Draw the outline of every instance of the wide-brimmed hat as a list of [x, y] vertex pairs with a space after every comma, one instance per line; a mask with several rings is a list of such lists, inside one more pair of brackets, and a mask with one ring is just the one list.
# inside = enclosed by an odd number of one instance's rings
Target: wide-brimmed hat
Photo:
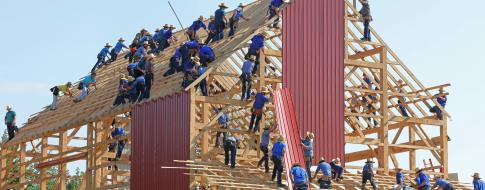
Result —
[[295, 163], [294, 163], [292, 167], [301, 167], [301, 163], [297, 163], [299, 162]]
[[372, 158], [368, 158], [366, 161], [366, 163], [375, 163]]
[[200, 58], [197, 56], [193, 56], [195, 57], [191, 57], [191, 61], [195, 63], [196, 64], [200, 65]]
[[246, 6], [242, 3], [240, 3], [238, 7], [244, 8]]
[[159, 32], [160, 30], [161, 29], [157, 28], [156, 27], [155, 32]]
[[418, 167], [416, 168], [415, 169], [415, 173], [419, 173], [420, 172], [424, 170]]
[[214, 15], [211, 15], [210, 18], [210, 20], [214, 20], [215, 19]]
[[315, 136], [313, 132], [309, 132], [309, 130], [307, 133], [307, 137], [311, 139], [314, 139], [315, 137]]
[[128, 81], [130, 81], [130, 82], [135, 80], [136, 79], [132, 76], [128, 76]]
[[121, 37], [117, 40], [120, 41], [125, 41], [125, 39]]
[[146, 28], [142, 28], [141, 31], [147, 31], [147, 29]]
[[270, 92], [267, 87], [261, 87], [260, 92], [263, 93], [269, 93]]
[[71, 82], [67, 82], [66, 85], [68, 86], [72, 86], [72, 83]]
[[257, 60], [256, 59], [256, 56], [254, 55], [252, 55], [248, 57], [248, 60], [253, 61]]
[[333, 162], [336, 163], [340, 163], [340, 158], [338, 157], [334, 159]]
[[175, 26], [171, 24], [169, 27], [171, 29], [176, 29], [176, 27]]
[[219, 5], [217, 5], [221, 8], [227, 8], [229, 7], [224, 4], [226, 3], [222, 3]]
[[324, 156], [323, 158], [322, 156], [320, 159], [320, 162], [324, 162], [325, 160]]
[[199, 16], [198, 20], [201, 21], [205, 20], [204, 19], [204, 16], [202, 15], [200, 16]]
[[8, 105], [7, 104], [6, 109], [10, 111], [11, 109], [12, 111], [12, 106]]
[[106, 43], [105, 47], [111, 47], [113, 46], [109, 43]]
[[165, 28], [169, 28], [169, 24], [166, 24], [162, 27]]
[[471, 177], [479, 179], [481, 179], [480, 176], [480, 174], [476, 172], [477, 173], [474, 173]]
[[278, 142], [284, 142], [285, 140], [285, 138], [281, 135], [279, 135], [277, 139]]
[[142, 44], [145, 45], [149, 45], [148, 41], [146, 41]]

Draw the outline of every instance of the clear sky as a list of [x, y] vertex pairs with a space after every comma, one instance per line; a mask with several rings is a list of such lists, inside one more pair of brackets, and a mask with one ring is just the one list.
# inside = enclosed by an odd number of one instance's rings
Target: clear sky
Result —
[[[166, 1], [147, 0], [137, 2], [124, 0], [82, 1], [54, 0], [47, 1], [17, 0], [0, 2], [0, 22], [2, 26], [0, 33], [0, 40], [4, 45], [0, 46], [3, 67], [0, 71], [0, 96], [1, 116], [5, 114], [4, 105], [12, 105], [17, 113], [19, 123], [25, 122], [28, 116], [39, 111], [41, 107], [48, 105], [51, 101], [50, 87], [70, 81], [74, 81], [88, 73], [96, 61], [96, 55], [106, 42], [115, 43], [120, 36], [130, 40], [143, 26], [152, 31], [166, 23], [174, 24], [180, 28]], [[478, 0], [457, 1], [447, 0], [433, 1], [411, 0], [371, 0], [371, 6], [375, 20], [372, 24], [391, 47], [426, 86], [433, 86], [445, 83], [451, 83], [449, 102], [446, 109], [453, 115], [453, 120], [449, 124], [449, 132], [453, 141], [450, 144], [450, 172], [459, 172], [462, 180], [466, 182], [470, 181], [469, 175], [477, 170], [485, 174], [485, 165], [483, 163], [485, 140], [481, 139], [485, 132], [485, 128], [480, 119], [485, 113], [480, 95], [485, 94], [485, 87], [480, 78], [485, 66], [481, 58], [473, 56], [483, 54], [483, 46], [485, 39], [479, 34], [485, 30], [483, 9], [485, 2]], [[173, 0], [173, 4], [185, 27], [200, 15], [208, 16], [214, 12], [220, 0]], [[233, 8], [241, 1], [231, 0], [224, 2]], [[1, 125], [0, 130], [4, 130], [5, 126]], [[244, 4], [251, 1], [243, 0]]]

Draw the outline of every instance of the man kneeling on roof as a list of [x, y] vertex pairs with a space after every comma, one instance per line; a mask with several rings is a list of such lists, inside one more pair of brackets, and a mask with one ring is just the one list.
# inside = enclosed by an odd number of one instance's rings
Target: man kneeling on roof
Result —
[[134, 77], [130, 76], [127, 79], [126, 77], [123, 73], [121, 76], [119, 85], [118, 90], [118, 94], [114, 102], [112, 107], [115, 107], [121, 105], [126, 104], [126, 99], [129, 99], [130, 97], [129, 93], [128, 93], [131, 89], [131, 85], [134, 81]]
[[302, 168], [300, 163], [296, 163], [292, 166], [291, 171], [291, 173], [290, 178], [293, 183], [293, 189], [296, 190], [307, 190], [309, 182], [307, 172]]
[[85, 99], [89, 92], [89, 87], [90, 85], [94, 86], [95, 90], [97, 88], [96, 85], [96, 72], [92, 72], [91, 74], [83, 78], [79, 83], [78, 89], [81, 90], [81, 94], [73, 101], [77, 103]]
[[451, 183], [443, 178], [441, 175], [435, 175], [435, 183], [432, 187], [431, 189], [435, 189], [437, 188], [441, 190], [455, 190], [455, 189]]
[[320, 171], [322, 171], [322, 177], [318, 179], [318, 184], [319, 182], [320, 189], [327, 189], [331, 188], [332, 178], [331, 168], [330, 164], [327, 163], [323, 157], [322, 156], [318, 165], [314, 175], [312, 179], [315, 179]]
[[70, 95], [68, 96], [73, 97], [71, 90], [72, 86], [72, 83], [70, 82], [68, 82], [64, 85], [59, 85], [52, 88], [50, 90], [53, 94], [53, 101], [51, 105], [51, 110], [55, 110], [57, 109], [57, 105], [59, 94], [60, 96], [59, 92], [61, 92], [65, 95]]
[[343, 175], [344, 169], [341, 165], [340, 158], [336, 157], [338, 158], [333, 159], [331, 163], [330, 161], [330, 165], [332, 169], [332, 179], [336, 180], [337, 182], [343, 179]]
[[181, 47], [177, 48], [176, 48], [175, 52], [171, 58], [170, 59], [169, 70], [168, 70], [162, 75], [165, 77], [169, 76], [181, 71], [181, 68], [180, 63], [182, 59], [182, 54], [181, 49], [183, 45]]

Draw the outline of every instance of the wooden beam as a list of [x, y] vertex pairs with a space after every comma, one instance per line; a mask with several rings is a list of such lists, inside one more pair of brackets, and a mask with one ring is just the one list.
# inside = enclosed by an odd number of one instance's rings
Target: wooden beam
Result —
[[84, 159], [87, 157], [88, 153], [81, 153], [79, 154], [78, 154], [61, 158], [60, 159], [52, 160], [47, 162], [43, 162], [37, 165], [36, 168], [38, 169], [42, 169], [44, 168], [66, 163], [79, 160]]

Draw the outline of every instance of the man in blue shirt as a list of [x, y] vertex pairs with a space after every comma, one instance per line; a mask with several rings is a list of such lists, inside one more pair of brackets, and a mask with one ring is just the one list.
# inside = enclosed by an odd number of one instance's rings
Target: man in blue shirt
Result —
[[363, 41], [371, 41], [371, 34], [369, 26], [371, 21], [373, 20], [371, 14], [370, 7], [368, 1], [369, 0], [359, 0], [362, 6], [361, 10], [359, 11], [361, 19], [364, 25], [364, 34], [363, 38], [360, 39]]
[[271, 132], [273, 132], [276, 127], [276, 125], [270, 124], [270, 126], [267, 126], [265, 127], [261, 137], [260, 145], [260, 149], [263, 153], [263, 157], [259, 160], [257, 167], [259, 168], [263, 163], [264, 161], [265, 172], [268, 173], [269, 173], [269, 154], [268, 156], [269, 150], [268, 148], [270, 140], [270, 136]]
[[161, 47], [160, 51], [162, 51], [167, 48], [170, 47], [170, 44], [172, 40], [173, 36], [173, 30], [177, 28], [173, 25], [169, 25], [167, 29], [164, 32], [162, 38], [162, 44], [159, 44], [160, 49]]
[[219, 6], [219, 9], [215, 11], [215, 16], [216, 30], [216, 35], [213, 39], [213, 41], [217, 41], [223, 39], [224, 37], [224, 30], [226, 27], [227, 19], [225, 16], [226, 12], [225, 11], [228, 7], [223, 3], [222, 2]]
[[85, 77], [81, 80], [79, 84], [79, 88], [82, 90], [80, 95], [73, 101], [76, 102], [76, 103], [81, 101], [84, 100], [88, 93], [88, 88], [90, 85], [94, 86], [95, 90], [97, 88], [96, 85], [96, 72], [92, 72], [91, 74]]
[[121, 53], [122, 53], [123, 49], [130, 49], [124, 44], [125, 40], [122, 38], [120, 38], [115, 46], [111, 51], [110, 56], [111, 54], [111, 59], [110, 61], [111, 63], [117, 60], [118, 55]]
[[429, 176], [425, 173], [423, 169], [417, 168], [416, 169], [417, 177], [419, 178], [419, 182], [421, 183], [418, 183], [417, 190], [430, 190], [431, 184], [430, 186], [430, 181]]
[[125, 99], [129, 98], [128, 93], [131, 87], [128, 85], [130, 81], [132, 81], [135, 79], [131, 76], [130, 75], [127, 79], [126, 77], [123, 73], [121, 76], [119, 85], [118, 90], [118, 94], [112, 106], [113, 108], [117, 106], [122, 105], [126, 103], [126, 101]]
[[178, 47], [180, 48], [176, 48], [175, 52], [172, 56], [170, 60], [169, 70], [166, 71], [163, 76], [166, 77], [171, 75], [175, 73], [176, 72], [181, 71], [180, 67], [180, 63], [182, 58], [181, 48], [183, 47]]
[[290, 178], [293, 183], [293, 189], [296, 190], [307, 190], [308, 186], [308, 176], [306, 171], [302, 168], [300, 163], [294, 163], [291, 169], [291, 173]]
[[132, 85], [132, 89], [135, 89], [134, 93], [132, 95], [131, 103], [135, 103], [137, 100], [138, 102], [143, 101], [146, 88], [146, 81], [144, 76], [142, 75], [137, 77]]
[[253, 55], [257, 58], [255, 58], [255, 63], [254, 68], [252, 72], [253, 75], [257, 73], [256, 72], [259, 68], [258, 69], [260, 62], [260, 55], [262, 51], [264, 54], [265, 41], [269, 36], [269, 34], [268, 33], [264, 31], [263, 33], [255, 35], [251, 40], [251, 43], [246, 56], [248, 57], [252, 55]]
[[253, 130], [253, 125], [255, 125], [254, 129], [254, 133], [255, 132], [259, 131], [260, 123], [260, 121], [262, 118], [265, 103], [269, 102], [269, 99], [265, 96], [270, 93], [266, 87], [263, 87], [260, 92], [256, 94], [254, 103], [253, 105], [251, 118], [250, 120], [249, 131]]
[[[206, 77], [201, 80], [198, 86], [200, 89], [203, 96], [209, 96], [208, 86]], [[207, 71], [207, 67], [203, 66], [204, 65], [199, 65], [197, 68], [197, 78], [201, 76]]]
[[123, 150], [126, 144], [126, 140], [122, 139], [126, 137], [126, 133], [122, 127], [118, 126], [112, 131], [111, 135], [112, 139], [118, 140], [117, 147], [116, 157], [115, 158], [117, 161], [120, 160]]
[[[216, 114], [222, 113], [220, 114], [222, 114], [218, 119], [218, 124], [219, 124], [221, 129], [228, 129], [227, 123], [229, 122], [228, 118], [226, 114], [227, 113], [222, 112], [222, 108], [218, 108], [220, 109], [215, 109]], [[216, 135], [216, 142], [215, 146], [218, 147], [219, 147], [220, 143], [220, 136], [222, 133], [223, 137], [223, 140], [225, 140], [227, 136], [227, 132], [217, 132]]]
[[212, 41], [216, 34], [217, 30], [216, 26], [215, 17], [212, 15], [211, 15], [209, 20], [208, 27], [208, 32], [209, 30], [208, 36], [205, 41], [205, 42], [203, 43], [208, 44]]
[[[404, 97], [398, 97], [398, 102], [399, 108], [401, 112], [402, 115], [406, 117], [409, 117], [409, 115], [406, 108], [404, 103], [406, 102], [406, 98]], [[396, 91], [399, 93], [404, 93], [403, 89], [404, 85], [402, 80], [398, 80], [396, 86]]]
[[277, 179], [277, 186], [280, 187], [286, 187], [286, 186], [282, 184], [282, 177], [283, 167], [282, 163], [283, 159], [286, 149], [286, 144], [283, 142], [285, 141], [284, 137], [280, 135], [277, 140], [277, 142], [273, 144], [272, 152], [272, 156], [271, 158], [274, 166], [272, 176], [272, 180], [273, 182], [276, 177]]
[[5, 124], [7, 127], [8, 137], [9, 135], [9, 141], [13, 139], [15, 135], [16, 125], [16, 113], [13, 111], [11, 106], [6, 106], [7, 113], [6, 114], [4, 120]]
[[397, 185], [402, 188], [400, 189], [406, 190], [407, 188], [405, 181], [405, 177], [403, 173], [402, 174], [402, 170], [401, 168], [397, 168], [396, 177], [396, 185]]
[[200, 66], [200, 58], [196, 56], [194, 57], [192, 57], [190, 62], [188, 62], [184, 63], [183, 67], [184, 71], [184, 78], [182, 84], [183, 87], [185, 88], [190, 85], [193, 81], [195, 81], [198, 76], [197, 75], [197, 71], [195, 68], [199, 66]]
[[199, 20], [194, 21], [190, 27], [189, 27], [187, 31], [187, 35], [188, 35], [190, 40], [198, 40], [199, 38], [196, 32], [202, 28], [208, 32], [207, 29], [207, 27], [204, 22], [204, 18], [205, 17], [201, 16], [197, 19]]
[[254, 62], [256, 58], [254, 55], [251, 55], [243, 64], [242, 69], [242, 73], [240, 77], [242, 84], [242, 92], [241, 99], [243, 102], [246, 97], [248, 101], [249, 100], [251, 96], [252, 82], [252, 72], [254, 68]]
[[136, 59], [140, 60], [141, 59], [145, 56], [146, 56], [148, 52], [147, 53], [149, 45], [148, 41], [146, 41], [142, 43], [144, 44], [138, 48], [134, 55], [135, 59], [136, 61]]
[[332, 162], [330, 162], [330, 165], [332, 169], [332, 179], [335, 179], [337, 182], [343, 179], [343, 175], [344, 169], [341, 165], [340, 158], [336, 157], [338, 158], [332, 160]]
[[[439, 93], [435, 95], [436, 100], [441, 106], [441, 107], [445, 108], [447, 100], [447, 96], [445, 90], [444, 92], [443, 88], [440, 88]], [[436, 113], [436, 115], [439, 120], [443, 120], [443, 116], [442, 112], [443, 112], [437, 105], [433, 107], [430, 110], [431, 113]]]
[[373, 188], [375, 190], [377, 189], [376, 185], [374, 181], [374, 177], [373, 164], [375, 162], [371, 160], [373, 159], [367, 159], [367, 160], [364, 167], [363, 166], [362, 175], [362, 189], [365, 189], [365, 185], [367, 184], [367, 181], [369, 181]]
[[481, 181], [480, 175], [479, 173], [475, 173], [474, 172], [473, 179], [474, 190], [485, 190], [485, 183], [482, 179]]
[[455, 189], [452, 184], [448, 181], [442, 178], [443, 177], [439, 175], [435, 175], [435, 184], [430, 188], [433, 189], [438, 188], [442, 190], [453, 190]]
[[236, 164], [237, 146], [237, 139], [234, 134], [230, 133], [229, 133], [225, 140], [224, 144], [225, 160], [225, 165], [229, 165], [229, 152], [230, 154], [230, 166], [233, 170], [234, 169]]
[[276, 16], [276, 18], [273, 22], [272, 27], [274, 28], [278, 28], [279, 23], [280, 19], [280, 11], [284, 3], [283, 0], [272, 0], [269, 6], [269, 11], [270, 15], [268, 19], [269, 20]]
[[320, 170], [321, 171], [323, 175], [318, 181], [320, 185], [320, 189], [329, 189], [331, 186], [331, 180], [332, 176], [331, 172], [331, 168], [330, 164], [327, 163], [323, 157], [322, 156], [318, 165], [314, 175], [312, 179], [316, 178]]
[[208, 45], [204, 45], [200, 48], [199, 52], [199, 56], [201, 60], [201, 64], [203, 67], [207, 67], [209, 63], [213, 62], [216, 58], [215, 54], [212, 48]]
[[110, 45], [112, 44], [106, 43], [105, 47], [98, 53], [97, 57], [97, 61], [93, 68], [92, 68], [91, 72], [93, 72], [97, 69], [101, 67], [106, 63], [106, 59], [108, 56], [110, 52], [109, 48], [113, 47]]
[[301, 144], [303, 148], [304, 154], [305, 165], [308, 175], [308, 177], [311, 177], [311, 173], [310, 168], [312, 167], [312, 163], [314, 155], [313, 149], [314, 147], [313, 143], [314, 137], [314, 133], [310, 132], [307, 132], [307, 134], [306, 138], [301, 138]]
[[232, 16], [229, 21], [230, 31], [228, 35], [228, 37], [234, 36], [235, 33], [238, 26], [238, 24], [241, 18], [247, 21], [250, 20], [244, 16], [243, 10], [245, 6], [241, 3], [240, 4], [236, 10], [234, 11]]

